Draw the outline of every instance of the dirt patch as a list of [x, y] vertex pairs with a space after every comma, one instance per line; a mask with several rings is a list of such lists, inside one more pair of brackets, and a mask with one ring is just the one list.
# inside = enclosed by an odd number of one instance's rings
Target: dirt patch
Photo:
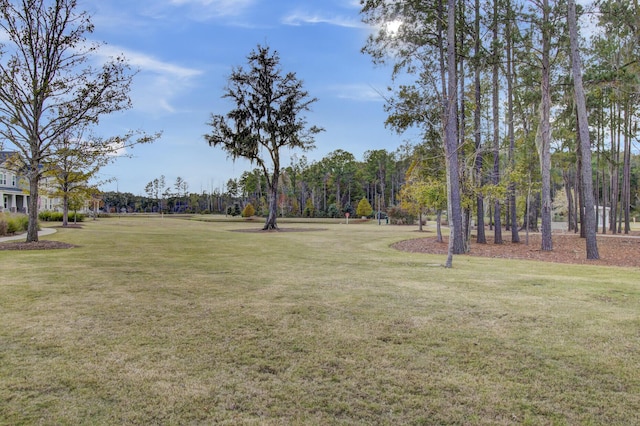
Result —
[[68, 249], [76, 247], [75, 245], [57, 241], [43, 240], [42, 241], [32, 242], [6, 242], [0, 243], [0, 250], [40, 250], [63, 249]]
[[[511, 233], [503, 234], [504, 244], [493, 244], [493, 235], [487, 237], [488, 244], [478, 244], [472, 241], [470, 253], [464, 255], [495, 258], [522, 259], [547, 262], [578, 264], [587, 264], [609, 266], [640, 267], [640, 237], [637, 232], [630, 236], [608, 235], [601, 235], [597, 236], [598, 251], [600, 256], [600, 260], [586, 260], [586, 242], [576, 234], [553, 234], [553, 252], [540, 250], [541, 242], [540, 234], [530, 234], [528, 246], [525, 241], [525, 235], [520, 235], [520, 243], [511, 243]], [[399, 242], [392, 245], [392, 247], [403, 251], [446, 255], [448, 246], [446, 236], [444, 243], [437, 242], [436, 236], [413, 239]]]

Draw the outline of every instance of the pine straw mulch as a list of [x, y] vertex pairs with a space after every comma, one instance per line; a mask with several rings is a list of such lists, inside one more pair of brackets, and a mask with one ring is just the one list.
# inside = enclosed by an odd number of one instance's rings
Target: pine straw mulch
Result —
[[[511, 232], [503, 232], [503, 244], [493, 244], [493, 233], [487, 233], [487, 244], [475, 244], [475, 237], [472, 241], [470, 253], [465, 255], [494, 258], [521, 259], [548, 262], [576, 264], [584, 264], [608, 266], [640, 267], [640, 233], [634, 231], [630, 236], [622, 235], [597, 235], [597, 242], [600, 259], [596, 260], [586, 260], [586, 242], [578, 234], [568, 233], [554, 233], [552, 237], [553, 251], [541, 251], [541, 234], [530, 234], [528, 246], [526, 242], [526, 237], [524, 233], [520, 233], [520, 243], [511, 243]], [[444, 236], [444, 242], [440, 243], [435, 236], [401, 241], [392, 245], [395, 249], [412, 252], [447, 255], [448, 241]]]
[[[50, 240], [40, 240], [36, 242], [30, 242], [28, 243], [22, 240], [14, 240], [16, 241], [0, 242], [0, 251], [7, 250], [41, 250], [64, 249], [69, 249], [77, 246], [67, 243]], [[64, 228], [68, 229], [81, 229], [82, 225], [78, 223], [70, 223]], [[53, 228], [63, 228], [61, 225], [52, 227]]]
[[36, 242], [26, 242], [22, 241], [4, 242], [0, 243], [0, 251], [5, 250], [40, 250], [63, 249], [68, 249], [76, 247], [75, 245], [57, 241], [45, 240], [40, 240]]

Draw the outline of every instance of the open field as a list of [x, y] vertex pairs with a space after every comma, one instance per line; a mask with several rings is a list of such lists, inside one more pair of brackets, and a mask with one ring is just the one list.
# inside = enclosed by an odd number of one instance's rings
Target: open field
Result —
[[206, 222], [172, 218], [119, 218], [86, 222], [81, 229], [62, 229], [48, 238], [78, 245], [70, 250], [0, 251], [0, 424], [447, 424], [637, 424], [640, 407], [640, 288], [639, 269], [560, 264], [460, 256], [454, 258], [454, 269], [443, 269], [444, 256], [396, 251], [389, 246], [395, 242], [421, 236], [413, 228], [361, 223], [281, 223], [282, 228], [307, 232], [231, 232], [261, 228], [261, 224], [235, 221]]

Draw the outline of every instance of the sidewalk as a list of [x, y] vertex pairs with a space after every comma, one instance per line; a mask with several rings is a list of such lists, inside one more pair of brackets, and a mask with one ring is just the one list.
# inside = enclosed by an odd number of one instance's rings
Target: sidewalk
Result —
[[[4, 242], [18, 240], [26, 240], [26, 233], [22, 233], [22, 234], [4, 237], [0, 237], [0, 242]], [[42, 228], [38, 233], [39, 237], [47, 235], [50, 235], [58, 231], [55, 230], [57, 229], [51, 228]]]

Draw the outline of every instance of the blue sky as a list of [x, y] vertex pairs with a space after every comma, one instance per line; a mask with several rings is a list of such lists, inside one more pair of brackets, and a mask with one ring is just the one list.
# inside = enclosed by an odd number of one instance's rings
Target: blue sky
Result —
[[188, 181], [190, 193], [222, 189], [229, 178], [236, 178], [253, 167], [246, 161], [231, 161], [222, 149], [209, 147], [202, 136], [210, 130], [206, 124], [211, 113], [224, 114], [232, 107], [221, 95], [232, 67], [246, 64], [246, 55], [260, 43], [280, 52], [282, 70], [295, 72], [311, 95], [320, 99], [306, 116], [309, 123], [327, 129], [316, 138], [316, 149], [305, 154], [310, 161], [319, 160], [336, 149], [345, 149], [361, 161], [365, 150], [384, 149], [393, 151], [412, 135], [399, 136], [384, 127], [384, 101], [380, 95], [390, 83], [390, 70], [374, 66], [369, 57], [359, 52], [371, 30], [360, 22], [358, 0], [81, 0], [78, 6], [91, 14], [96, 29], [91, 38], [108, 44], [101, 50], [103, 55], [125, 54], [132, 66], [138, 69], [131, 94], [134, 108], [103, 118], [97, 131], [104, 136], [123, 133], [130, 129], [140, 129], [150, 133], [162, 131], [163, 137], [154, 143], [137, 147], [130, 152], [134, 158], [122, 158], [102, 170], [101, 177], [115, 180], [101, 187], [104, 191], [117, 190], [143, 195], [145, 184], [161, 175], [165, 175], [167, 186], [172, 186], [178, 176]]

